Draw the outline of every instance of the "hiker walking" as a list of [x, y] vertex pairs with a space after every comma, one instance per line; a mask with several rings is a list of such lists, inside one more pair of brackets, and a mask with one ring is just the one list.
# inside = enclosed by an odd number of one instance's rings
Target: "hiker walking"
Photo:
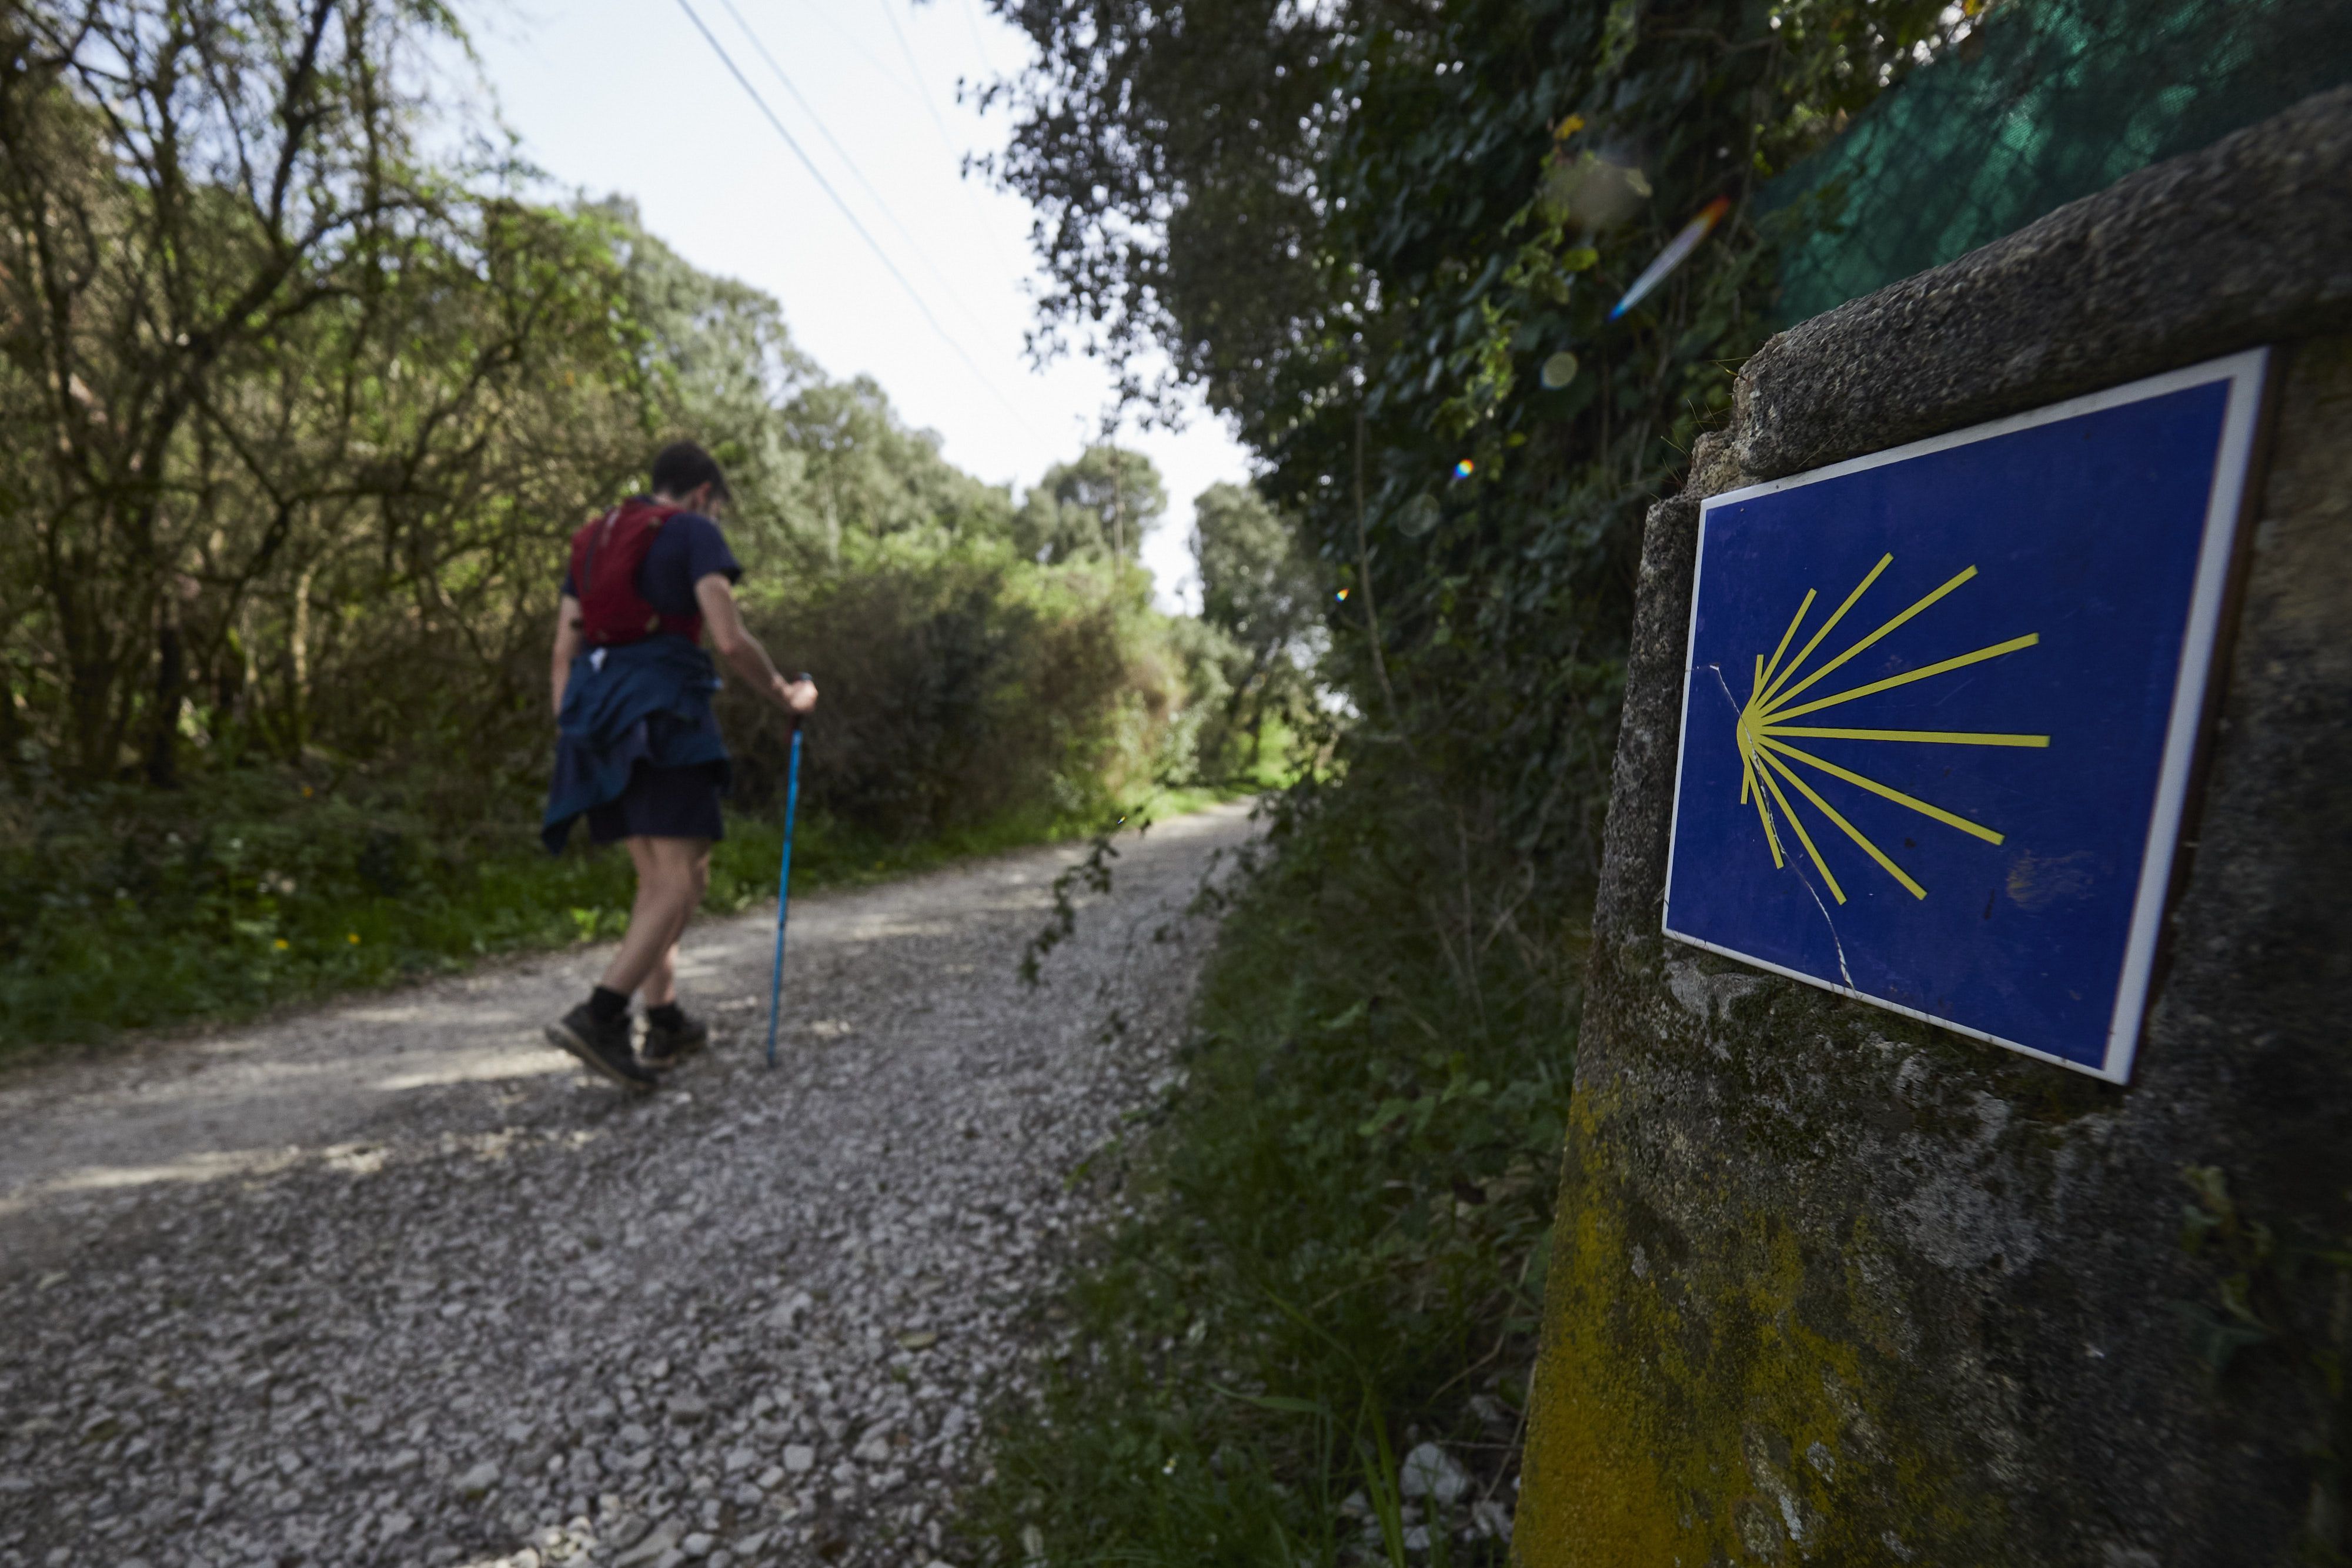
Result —
[[[562, 850], [574, 821], [584, 815], [593, 842], [625, 841], [636, 873], [636, 891], [623, 943], [588, 998], [545, 1030], [550, 1040], [615, 1082], [642, 1092], [657, 1086], [656, 1073], [708, 1040], [708, 1024], [682, 1010], [676, 993], [677, 943], [706, 889], [711, 846], [724, 832], [719, 802], [730, 783], [730, 763], [709, 700], [719, 682], [702, 634], [736, 674], [797, 716], [814, 709], [818, 693], [809, 679], [786, 680], [742, 622], [731, 587], [742, 574], [714, 517], [730, 497], [720, 466], [701, 446], [684, 441], [663, 447], [652, 464], [651, 494], [631, 497], [574, 535], [552, 648], [551, 685], [560, 738], [541, 838], [551, 852]], [[640, 991], [647, 1008], [644, 1055], [632, 1051], [629, 999]]]

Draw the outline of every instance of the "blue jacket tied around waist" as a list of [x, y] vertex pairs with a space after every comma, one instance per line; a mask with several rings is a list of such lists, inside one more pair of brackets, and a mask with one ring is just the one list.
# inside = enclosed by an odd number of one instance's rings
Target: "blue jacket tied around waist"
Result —
[[541, 837], [551, 852], [561, 852], [574, 821], [595, 807], [618, 800], [627, 790], [633, 768], [640, 762], [661, 768], [716, 764], [715, 776], [723, 788], [730, 758], [709, 699], [720, 684], [707, 652], [679, 636], [660, 634], [635, 643], [592, 649], [573, 659], [559, 717], [559, 742]]

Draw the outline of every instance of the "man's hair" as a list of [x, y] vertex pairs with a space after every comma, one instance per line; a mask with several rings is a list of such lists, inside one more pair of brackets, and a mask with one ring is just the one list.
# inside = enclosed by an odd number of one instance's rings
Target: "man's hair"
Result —
[[681, 441], [666, 445], [656, 454], [652, 465], [650, 479], [653, 492], [675, 498], [683, 497], [702, 485], [710, 484], [713, 499], [731, 500], [731, 493], [719, 464], [703, 447], [692, 442]]

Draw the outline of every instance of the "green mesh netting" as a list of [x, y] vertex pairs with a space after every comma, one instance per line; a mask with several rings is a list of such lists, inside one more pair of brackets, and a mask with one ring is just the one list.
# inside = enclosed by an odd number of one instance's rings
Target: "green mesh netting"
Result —
[[1814, 196], [1830, 221], [1784, 256], [1780, 316], [1792, 323], [1958, 256], [2153, 162], [2194, 150], [2352, 78], [2352, 0], [2010, 0], [1951, 52], [1888, 90], [1829, 148], [1794, 167], [1765, 190], [1763, 206], [1777, 210]]

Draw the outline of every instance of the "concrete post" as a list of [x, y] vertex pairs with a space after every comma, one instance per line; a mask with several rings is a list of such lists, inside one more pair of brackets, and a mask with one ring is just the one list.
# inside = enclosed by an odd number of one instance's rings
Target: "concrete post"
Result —
[[[2352, 90], [2340, 90], [2069, 206], [2001, 242], [1810, 321], [1770, 342], [1744, 370], [1733, 429], [1700, 444], [1688, 488], [1650, 514], [1516, 1549], [1527, 1568], [1697, 1568], [1763, 1562], [2143, 1568], [2346, 1562], [2352, 1308]], [[2216, 664], [2225, 686], [2137, 1071], [2127, 1087], [2104, 1084], [1667, 941], [1659, 924], [1700, 499], [2264, 342], [2281, 362], [2236, 632]]]

